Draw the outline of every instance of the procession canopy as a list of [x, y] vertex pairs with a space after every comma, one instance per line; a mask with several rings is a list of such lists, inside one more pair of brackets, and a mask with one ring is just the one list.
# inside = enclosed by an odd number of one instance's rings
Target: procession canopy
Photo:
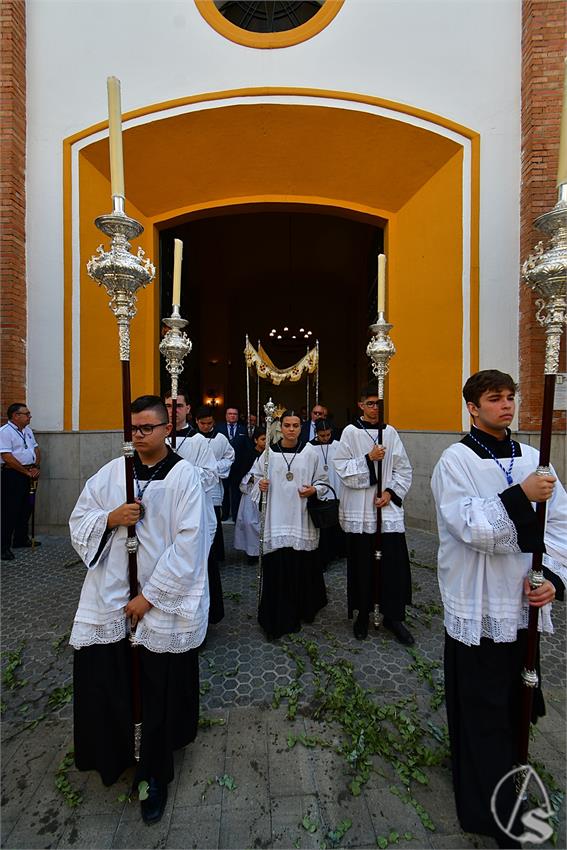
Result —
[[318, 350], [316, 346], [310, 350], [298, 361], [290, 367], [282, 369], [276, 367], [260, 344], [257, 351], [248, 340], [244, 350], [246, 365], [250, 368], [255, 368], [259, 377], [268, 380], [274, 385], [278, 385], [285, 381], [296, 382], [300, 380], [304, 372], [310, 374], [316, 372], [318, 364]]

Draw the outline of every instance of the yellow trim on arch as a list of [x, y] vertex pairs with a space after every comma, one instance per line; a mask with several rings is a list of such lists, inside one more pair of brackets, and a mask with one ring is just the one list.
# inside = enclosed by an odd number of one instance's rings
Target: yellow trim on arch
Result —
[[[198, 94], [146, 105], [123, 114], [123, 123], [137, 118], [160, 112], [164, 112], [188, 105], [249, 97], [276, 97], [280, 96], [320, 98], [324, 100], [340, 100], [374, 106], [416, 117], [445, 128], [471, 140], [480, 138], [478, 133], [459, 123], [433, 112], [399, 102], [364, 94], [335, 90], [317, 89], [298, 87], [251, 87]], [[108, 128], [108, 119], [92, 125], [64, 139], [63, 144], [73, 144]]]
[[219, 11], [212, 0], [195, 0], [195, 5], [202, 16], [213, 29], [228, 40], [247, 47], [263, 49], [283, 48], [295, 45], [308, 40], [316, 35], [326, 28], [339, 12], [345, 0], [327, 0], [318, 12], [307, 22], [291, 30], [275, 33], [261, 33], [246, 31], [228, 21]]
[[[471, 216], [470, 239], [471, 256], [470, 283], [470, 348], [471, 370], [478, 368], [478, 257], [479, 183], [480, 167], [479, 156], [480, 140], [478, 134], [463, 126], [437, 115], [407, 105], [355, 93], [294, 88], [267, 87], [209, 93], [147, 106], [126, 114], [123, 120], [154, 114], [185, 105], [248, 97], [293, 96], [320, 98], [323, 104], [330, 99], [371, 105], [425, 119], [429, 122], [454, 131], [471, 141]], [[387, 240], [398, 230], [392, 210], [357, 202], [356, 198], [324, 197], [313, 194], [280, 194], [269, 191], [247, 195], [231, 194], [227, 184], [225, 196], [198, 202], [177, 208], [163, 209], [152, 215], [146, 211], [140, 216], [147, 229], [144, 247], [156, 259], [160, 225], [167, 221], [189, 219], [206, 210], [220, 209], [232, 206], [259, 205], [303, 204], [341, 210], [375, 221], [380, 226], [389, 225], [386, 231]], [[108, 122], [102, 122], [63, 140], [64, 244], [65, 295], [64, 314], [65, 337], [64, 350], [64, 366], [65, 394], [64, 399], [65, 427], [71, 427], [72, 393], [72, 272], [72, 145], [106, 128]], [[143, 296], [149, 312], [136, 322], [136, 330], [150, 346], [155, 330], [150, 316], [158, 314], [158, 291], [156, 282], [153, 295]], [[159, 355], [155, 351], [153, 357], [146, 359], [143, 366], [144, 380], [159, 374]], [[85, 419], [81, 418], [80, 427], [95, 427], [90, 414]], [[310, 109], [302, 104], [283, 104], [288, 109]], [[94, 246], [98, 237], [96, 230], [87, 243]], [[216, 109], [208, 112], [225, 113], [228, 121], [230, 112]], [[199, 110], [189, 115], [201, 116], [207, 110]], [[380, 117], [364, 112], [356, 114], [374, 118]], [[84, 371], [81, 382], [83, 387], [88, 376]], [[227, 104], [232, 109], [248, 106]], [[86, 410], [81, 402], [81, 417]], [[380, 120], [400, 121], [394, 117]], [[335, 113], [342, 110], [333, 104]], [[125, 129], [125, 142], [130, 131]], [[85, 154], [93, 148], [89, 145], [85, 150]], [[82, 266], [87, 257], [81, 256]], [[106, 211], [101, 207], [96, 214]], [[82, 153], [79, 162], [85, 161]], [[108, 192], [108, 209], [111, 197]], [[98, 427], [114, 427], [108, 424]]]
[[480, 137], [478, 133], [470, 135], [471, 145], [471, 211], [470, 234], [470, 297], [469, 301], [470, 321], [470, 374], [474, 373], [480, 369], [480, 282], [480, 238], [479, 234], [480, 226]]
[[72, 166], [71, 158], [72, 146], [64, 142], [63, 151], [63, 235], [64, 295], [63, 310], [64, 326], [63, 345], [64, 367], [64, 381], [63, 422], [65, 430], [72, 430], [72, 397], [73, 383], [72, 368], [73, 364], [72, 359], [73, 326], [72, 305], [73, 298], [72, 287]]

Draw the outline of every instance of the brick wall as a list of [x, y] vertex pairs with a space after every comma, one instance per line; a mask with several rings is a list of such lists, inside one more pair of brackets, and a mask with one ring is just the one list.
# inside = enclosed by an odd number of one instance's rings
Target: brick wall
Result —
[[[566, 16], [565, 0], [523, 0], [522, 44], [522, 173], [520, 223], [520, 247], [522, 263], [544, 235], [532, 225], [535, 219], [554, 206], [557, 201], [556, 179], [558, 163], [559, 131], [564, 69]], [[542, 403], [545, 336], [542, 328], [535, 320], [535, 295], [521, 280], [520, 285], [520, 334], [519, 339], [520, 381], [522, 396], [520, 429], [539, 430]], [[555, 413], [554, 424], [557, 429], [565, 429], [565, 413]], [[565, 361], [565, 333], [563, 339], [563, 364]]]
[[27, 326], [25, 259], [25, 156], [26, 134], [26, 73], [25, 69], [26, 27], [24, 0], [2, 0], [0, 12], [0, 276], [2, 283], [0, 299], [1, 363], [1, 415], [4, 422], [6, 406], [14, 401], [26, 401], [26, 350]]

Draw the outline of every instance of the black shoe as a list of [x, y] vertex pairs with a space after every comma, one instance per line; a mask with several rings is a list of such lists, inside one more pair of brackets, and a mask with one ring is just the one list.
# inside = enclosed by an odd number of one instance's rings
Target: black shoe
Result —
[[396, 637], [400, 643], [409, 646], [413, 645], [415, 641], [413, 636], [401, 621], [397, 621], [384, 618], [383, 623], [384, 627], [391, 631]]
[[364, 640], [368, 635], [368, 630], [369, 620], [368, 615], [364, 616], [359, 613], [354, 623], [353, 628], [353, 632], [355, 637], [359, 640]]
[[32, 547], [36, 548], [42, 545], [41, 542], [37, 541], [36, 540], [34, 544], [30, 538], [22, 542], [14, 542], [13, 547], [16, 548], [32, 548]]
[[147, 824], [151, 824], [159, 822], [163, 815], [167, 801], [167, 784], [161, 784], [151, 777], [149, 783], [148, 795], [147, 799], [140, 801], [141, 811], [143, 821]]
[[12, 552], [10, 548], [8, 548], [1, 551], [1, 560], [4, 561], [14, 560], [15, 556], [13, 552]]

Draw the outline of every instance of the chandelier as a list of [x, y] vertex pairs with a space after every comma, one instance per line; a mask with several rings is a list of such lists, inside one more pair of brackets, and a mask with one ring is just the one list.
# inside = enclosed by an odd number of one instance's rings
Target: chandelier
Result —
[[297, 328], [286, 326], [280, 329], [272, 328], [269, 334], [270, 338], [275, 341], [287, 342], [291, 341], [310, 340], [313, 335], [311, 330], [303, 327]]

